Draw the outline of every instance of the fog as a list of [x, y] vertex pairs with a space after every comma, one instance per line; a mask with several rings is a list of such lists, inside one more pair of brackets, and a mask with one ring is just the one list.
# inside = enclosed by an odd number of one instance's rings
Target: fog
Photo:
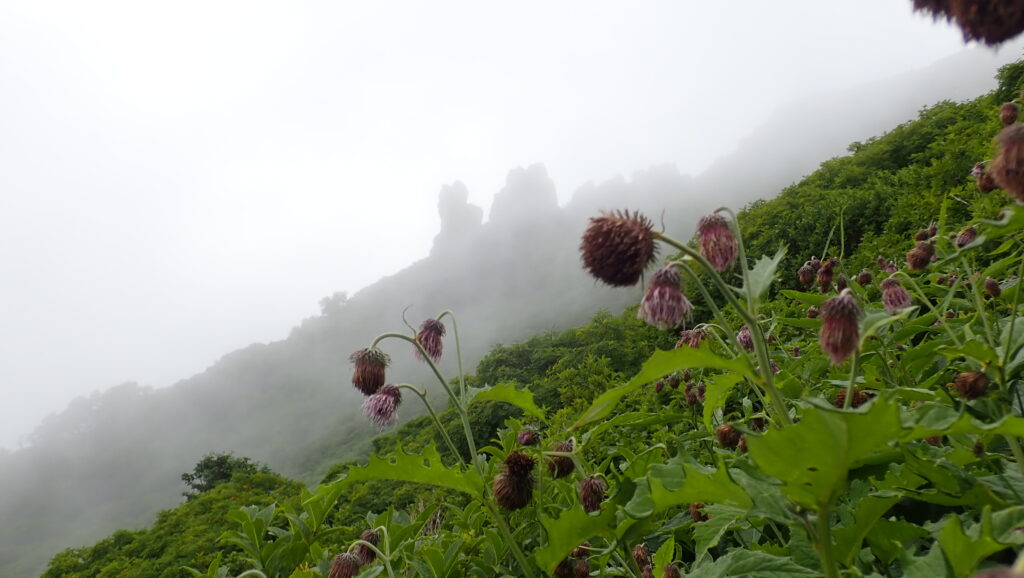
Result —
[[[459, 315], [470, 365], [493, 345], [584, 322], [601, 307], [616, 311], [639, 297], [636, 291], [599, 288], [579, 271], [576, 244], [587, 217], [599, 210], [629, 206], [658, 214], [683, 238], [703, 211], [771, 196], [847, 146], [893, 127], [938, 100], [972, 98], [991, 88], [996, 67], [1020, 55], [1021, 42], [995, 52], [962, 46], [959, 31], [911, 13], [909, 2], [794, 2], [770, 9], [752, 1], [725, 8], [668, 2], [629, 6], [613, 3], [518, 4], [508, 10], [476, 3], [364, 6], [177, 3], [162, 9], [131, 4], [1, 4], [0, 9], [0, 105], [12, 114], [0, 115], [0, 250], [6, 282], [0, 285], [0, 445], [19, 450], [0, 457], [0, 518], [22, 523], [0, 528], [0, 575], [28, 575], [60, 548], [88, 543], [120, 527], [138, 527], [180, 499], [180, 475], [208, 451], [234, 451], [266, 462], [277, 471], [312, 483], [332, 462], [364, 454], [374, 430], [353, 416], [359, 399], [348, 384], [347, 354], [383, 330], [400, 329], [403, 307], [414, 321], [452, 306]], [[397, 348], [395, 373], [416, 381], [418, 368]]]

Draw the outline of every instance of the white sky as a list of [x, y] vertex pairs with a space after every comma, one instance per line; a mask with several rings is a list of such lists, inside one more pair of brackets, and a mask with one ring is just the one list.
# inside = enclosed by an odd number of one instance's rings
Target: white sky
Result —
[[14, 447], [45, 414], [62, 409], [71, 398], [129, 380], [162, 387], [202, 370], [223, 354], [252, 342], [281, 339], [303, 318], [318, 313], [318, 299], [340, 289], [351, 293], [427, 254], [439, 224], [435, 206], [440, 186], [460, 178], [469, 186], [471, 202], [487, 208], [511, 167], [545, 162], [564, 202], [587, 180], [599, 181], [668, 161], [693, 174], [730, 149], [767, 114], [796, 95], [850, 87], [921, 67], [963, 49], [959, 31], [912, 12], [910, 0], [689, 1], [335, 2], [178, 1], [174, 2], [0, 1], [0, 446]]

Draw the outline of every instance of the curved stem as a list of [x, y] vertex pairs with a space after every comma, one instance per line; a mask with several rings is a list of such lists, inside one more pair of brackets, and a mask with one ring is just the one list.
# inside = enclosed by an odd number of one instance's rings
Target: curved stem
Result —
[[355, 545], [362, 545], [367, 547], [374, 551], [379, 558], [381, 559], [390, 578], [395, 578], [393, 570], [391, 566], [389, 557], [374, 545], [367, 541], [360, 539], [353, 542], [353, 543], [349, 548], [349, 552]]
[[532, 567], [527, 560], [500, 511], [494, 505], [491, 500], [482, 500], [491, 513], [498, 527], [499, 531], [505, 539], [509, 548], [524, 574], [529, 578], [535, 578], [536, 576]]
[[817, 533], [816, 540], [826, 578], [838, 578], [839, 574], [833, 556], [830, 531], [829, 514], [829, 509], [826, 507], [820, 507], [817, 513]]
[[792, 425], [792, 420], [789, 415], [786, 407], [784, 398], [774, 384], [774, 376], [771, 369], [764, 336], [759, 325], [747, 309], [742, 306], [733, 294], [730, 288], [706, 259], [696, 251], [682, 243], [672, 238], [659, 233], [654, 233], [655, 237], [678, 249], [698, 262], [707, 272], [730, 304], [744, 320], [751, 332], [755, 347], [755, 352], [759, 362], [759, 370], [774, 407], [774, 412], [783, 425]]
[[428, 400], [426, 394], [410, 384], [398, 384], [396, 387], [408, 389], [416, 393], [423, 402], [435, 425], [441, 434], [449, 449], [460, 462], [465, 463], [465, 461], [440, 421], [437, 414]]
[[749, 272], [747, 266], [747, 260], [742, 235], [739, 229], [739, 225], [737, 217], [733, 211], [727, 207], [721, 207], [714, 212], [726, 212], [730, 217], [730, 229], [737, 241], [738, 253], [738, 259], [744, 284], [744, 288], [747, 294], [747, 303], [752, 315], [756, 318], [758, 311], [758, 305], [756, 297], [752, 293], [752, 288], [749, 281]]
[[460, 387], [460, 392], [463, 404], [466, 404], [466, 399], [467, 391], [465, 383], [465, 373], [463, 368], [462, 353], [457, 321], [454, 313], [450, 310], [446, 309], [435, 318], [439, 321], [446, 316], [450, 317], [451, 319], [456, 346], [456, 352], [458, 367]]
[[854, 392], [858, 368], [859, 368], [860, 354], [860, 348], [854, 349], [849, 383], [846, 390], [846, 394], [843, 409], [847, 410], [851, 408]]

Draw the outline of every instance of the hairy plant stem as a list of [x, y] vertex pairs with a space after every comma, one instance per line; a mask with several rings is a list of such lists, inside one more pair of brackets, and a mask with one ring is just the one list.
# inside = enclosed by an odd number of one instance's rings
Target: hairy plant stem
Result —
[[688, 246], [668, 236], [655, 232], [655, 237], [672, 246], [694, 259], [706, 270], [716, 285], [730, 304], [744, 320], [750, 330], [759, 364], [759, 370], [774, 407], [774, 413], [782, 425], [792, 425], [792, 420], [789, 415], [783, 396], [774, 383], [774, 377], [771, 368], [764, 336], [759, 325], [752, 315], [734, 296], [731, 289], [724, 281], [719, 274], [701, 254]]
[[401, 388], [408, 389], [414, 392], [418, 395], [425, 406], [436, 427], [441, 434], [449, 449], [455, 456], [458, 461], [465, 464], [463, 457], [456, 447], [451, 438], [441, 423], [437, 414], [429, 402], [426, 394], [410, 384], [402, 384], [395, 386]]
[[826, 506], [820, 506], [817, 513], [816, 530], [816, 544], [822, 563], [826, 578], [838, 578], [839, 574], [837, 566], [833, 556], [830, 530], [829, 513], [829, 508]]
[[846, 393], [844, 401], [843, 409], [846, 410], [851, 408], [854, 392], [860, 358], [860, 347], [854, 350], [849, 383], [846, 389]]
[[451, 310], [446, 309], [435, 318], [439, 321], [446, 316], [450, 317], [453, 329], [453, 332], [456, 344], [456, 352], [458, 367], [460, 390], [461, 399], [463, 404], [467, 404], [467, 390], [465, 382], [465, 375], [463, 367], [461, 345], [456, 317]]

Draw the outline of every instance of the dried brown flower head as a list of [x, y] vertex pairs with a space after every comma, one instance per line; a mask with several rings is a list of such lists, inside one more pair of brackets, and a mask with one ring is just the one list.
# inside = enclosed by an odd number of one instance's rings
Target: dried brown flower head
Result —
[[355, 369], [352, 380], [354, 386], [365, 395], [369, 396], [375, 393], [384, 385], [386, 377], [385, 371], [390, 362], [390, 357], [379, 349], [374, 347], [361, 349], [353, 353], [349, 358], [351, 362], [355, 364]]
[[829, 355], [833, 364], [840, 364], [859, 347], [859, 322], [861, 315], [861, 308], [849, 290], [845, 290], [839, 295], [831, 298], [822, 304], [821, 309], [823, 323], [819, 336], [819, 342], [823, 351]]
[[994, 179], [996, 184], [1019, 202], [1024, 201], [1024, 125], [1014, 124], [1003, 129], [996, 138], [1000, 149], [988, 172]]
[[797, 274], [801, 285], [805, 288], [809, 288], [814, 282], [816, 271], [811, 265], [810, 261], [807, 261], [799, 268]]
[[984, 282], [984, 289], [988, 294], [994, 298], [998, 298], [1001, 294], [1001, 286], [994, 278], [988, 277]]
[[636, 545], [632, 551], [632, 555], [635, 562], [640, 569], [647, 569], [651, 567], [652, 563], [649, 551], [645, 545], [641, 543]]
[[883, 280], [881, 284], [882, 290], [882, 301], [887, 312], [891, 315], [904, 308], [910, 307], [912, 303], [912, 299], [908, 292], [902, 287], [898, 279], [890, 277]]
[[865, 268], [860, 271], [856, 277], [857, 283], [862, 286], [866, 285], [872, 282], [873, 278], [872, 274]]
[[698, 223], [697, 228], [698, 245], [701, 253], [717, 271], [722, 272], [730, 268], [736, 259], [738, 250], [738, 241], [732, 232], [726, 219], [718, 214], [713, 214], [701, 218]]
[[[425, 352], [427, 356], [436, 363], [441, 358], [443, 350], [443, 338], [446, 333], [446, 329], [442, 322], [436, 319], [427, 319], [422, 323], [416, 336], [416, 339]], [[414, 348], [416, 357], [422, 361], [425, 359], [419, 348]]]
[[955, 240], [955, 243], [958, 248], [962, 248], [971, 243], [974, 242], [977, 237], [977, 229], [973, 226], [969, 226], [958, 234]]
[[361, 566], [359, 558], [353, 553], [347, 552], [342, 554], [335, 556], [332, 562], [329, 578], [352, 578], [358, 574]]
[[1017, 104], [1013, 102], [1006, 102], [1000, 108], [1000, 120], [1005, 127], [1013, 124], [1017, 121], [1019, 114], [1019, 108]]
[[501, 507], [507, 510], [516, 510], [525, 507], [532, 498], [534, 483], [533, 470], [537, 462], [531, 457], [519, 451], [513, 451], [508, 454], [504, 461], [504, 471], [496, 476], [492, 483], [492, 490], [496, 500]]
[[1014, 0], [913, 0], [915, 10], [927, 11], [937, 18], [942, 17], [953, 22], [961, 29], [965, 41], [981, 41], [989, 45], [996, 45], [1015, 37], [1024, 29], [1024, 5]]
[[[564, 456], [552, 456], [547, 463], [547, 468], [551, 476], [555, 478], [561, 478], [569, 475], [575, 470], [575, 465], [571, 457]], [[562, 441], [554, 444], [552, 448], [553, 452], [569, 453], [574, 451], [574, 447], [572, 441]]]
[[581, 504], [585, 512], [590, 513], [600, 510], [600, 506], [604, 499], [607, 486], [603, 480], [594, 476], [588, 476], [581, 480], [579, 488], [579, 493]]
[[736, 448], [739, 443], [742, 434], [731, 424], [726, 423], [717, 427], [714, 432], [717, 440], [723, 447], [730, 448]]
[[988, 391], [989, 380], [983, 372], [977, 371], [968, 371], [958, 374], [954, 380], [953, 384], [959, 395], [965, 399], [970, 400], [976, 399], [982, 396]]
[[[353, 551], [359, 559], [362, 565], [366, 565], [371, 563], [376, 560], [377, 553], [371, 548], [363, 544], [357, 544]], [[366, 529], [361, 535], [359, 539], [375, 546], [378, 545], [380, 537], [379, 533], [371, 529]]]
[[657, 249], [654, 240], [652, 222], [638, 212], [633, 213], [616, 211], [593, 218], [583, 236], [580, 248], [584, 267], [590, 274], [608, 285], [621, 287], [635, 285], [640, 279], [645, 269], [655, 261]]
[[681, 573], [677, 566], [670, 564], [664, 567], [663, 572], [662, 578], [681, 578]]

